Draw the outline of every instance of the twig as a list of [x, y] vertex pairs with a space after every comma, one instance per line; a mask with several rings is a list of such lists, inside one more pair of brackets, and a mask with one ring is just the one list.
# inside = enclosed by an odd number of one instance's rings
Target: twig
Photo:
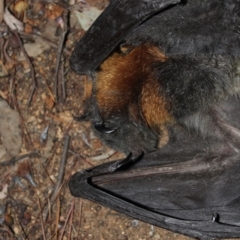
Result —
[[82, 215], [82, 208], [83, 202], [82, 204], [82, 200], [80, 197], [79, 202], [79, 215], [80, 213], [79, 218], [79, 224], [78, 229], [81, 229]]
[[19, 218], [17, 221], [19, 226], [20, 226], [22, 232], [21, 236], [22, 234], [21, 238], [25, 239], [23, 240], [28, 240], [29, 238], [27, 235], [23, 226], [19, 220]]
[[0, 231], [4, 231], [8, 233], [12, 239], [13, 237], [14, 239], [14, 234], [13, 233], [9, 226], [5, 225], [7, 224], [2, 224], [0, 228]]
[[[0, 38], [0, 54], [1, 64], [3, 67], [3, 63], [4, 57], [3, 59], [4, 55], [4, 40], [1, 36]], [[1, 33], [1, 28], [0, 31]]]
[[71, 150], [68, 151], [73, 154], [75, 156], [80, 158], [92, 167], [94, 166], [96, 166], [85, 158], [87, 157], [82, 156], [82, 155]]
[[8, 102], [10, 106], [11, 107], [15, 109], [14, 102], [16, 102], [15, 99], [16, 99], [15, 92], [16, 88], [15, 90], [15, 80], [16, 68], [14, 68], [13, 73], [11, 73], [9, 80], [9, 91]]
[[57, 53], [56, 59], [57, 59], [55, 71], [55, 77], [54, 92], [56, 101], [58, 101], [58, 93], [59, 75], [59, 71], [61, 59], [62, 52], [63, 50], [63, 46], [65, 42], [66, 35], [68, 31], [67, 20], [68, 11], [66, 11], [63, 13], [64, 29], [64, 30], [61, 36], [61, 37]]
[[64, 138], [64, 143], [63, 152], [60, 164], [58, 178], [54, 191], [51, 198], [53, 200], [55, 198], [59, 188], [63, 181], [63, 180], [65, 169], [67, 159], [67, 155], [70, 141], [70, 137], [67, 133]]
[[59, 240], [62, 240], [66, 226], [68, 222], [70, 215], [74, 213], [73, 212], [75, 205], [75, 200], [74, 198], [70, 209], [65, 222], [64, 226], [62, 230], [61, 236], [60, 236]]
[[[43, 36], [39, 34], [35, 33], [31, 33], [31, 34], [23, 32], [19, 32], [19, 33], [21, 36], [23, 38], [30, 41], [34, 41], [39, 38], [43, 40], [52, 47], [57, 49], [59, 47], [58, 44]], [[69, 50], [65, 48], [64, 50], [63, 48], [63, 52], [68, 56], [72, 55], [71, 54], [71, 50], [70, 52]]]
[[[59, 171], [58, 176], [58, 178], [54, 189], [50, 199], [50, 207], [52, 206], [58, 193], [61, 186], [62, 185], [65, 171], [65, 168], [67, 160], [67, 155], [70, 141], [70, 137], [67, 133], [64, 138], [64, 143], [62, 157], [60, 163]], [[47, 211], [45, 212], [44, 221], [46, 221], [48, 214], [49, 211]]]
[[[46, 240], [46, 237], [44, 228], [43, 223], [42, 214], [40, 214], [41, 225], [43, 237], [44, 240]], [[40, 211], [41, 209], [40, 200], [38, 197], [38, 203]]]
[[3, 48], [3, 52], [4, 56], [8, 63], [9, 62], [15, 63], [15, 60], [14, 60], [8, 55], [7, 50], [9, 42], [9, 40], [8, 38], [4, 44]]
[[7, 166], [13, 164], [14, 164], [18, 161], [25, 158], [33, 155], [37, 155], [38, 153], [38, 151], [34, 151], [18, 156], [14, 157], [9, 160], [1, 162], [0, 161], [0, 166]]
[[108, 151], [100, 155], [92, 157], [89, 158], [94, 161], [98, 161], [106, 159], [110, 157], [114, 154], [116, 153], [116, 151], [112, 149], [109, 149]]
[[59, 228], [58, 223], [59, 225], [60, 211], [60, 200], [58, 197], [57, 201], [57, 205], [56, 218], [55, 232], [55, 236], [56, 240], [58, 240], [58, 232]]
[[65, 102], [66, 98], [66, 93], [65, 82], [66, 84], [64, 70], [64, 65], [62, 62], [61, 67], [61, 85], [62, 89], [61, 87], [62, 91], [62, 97], [61, 101], [64, 102]]
[[73, 200], [73, 206], [74, 204], [71, 215], [70, 216], [69, 232], [68, 240], [71, 240], [71, 235], [72, 231], [73, 217], [74, 213], [73, 209], [74, 211], [75, 201], [75, 197]]
[[6, 78], [10, 77], [10, 74], [4, 76], [0, 76], [0, 79]]
[[66, 91], [65, 84], [66, 80], [65, 82], [64, 71], [64, 61], [61, 61], [59, 68], [58, 75], [58, 85], [57, 90], [58, 88], [57, 92], [58, 100], [56, 100], [60, 103], [64, 103], [66, 99]]
[[[63, 140], [62, 138], [61, 140], [57, 142], [54, 146], [52, 150], [52, 153], [50, 157], [49, 157], [44, 165], [46, 167], [47, 167], [49, 163], [52, 159], [55, 154], [57, 149], [62, 142]], [[70, 130], [72, 126], [73, 121], [72, 119], [69, 123], [68, 121], [68, 125], [64, 131], [65, 135], [66, 133], [67, 135]], [[54, 115], [51, 116], [54, 117]]]
[[4, 1], [0, 1], [0, 25], [2, 23], [3, 17], [4, 5]]
[[34, 67], [33, 66], [26, 51], [24, 47], [21, 39], [18, 32], [16, 31], [18, 30], [14, 30], [13, 32], [15, 35], [17, 39], [21, 49], [30, 67], [32, 80], [32, 87], [28, 100], [28, 106], [30, 106], [32, 98], [37, 86], [35, 75]]

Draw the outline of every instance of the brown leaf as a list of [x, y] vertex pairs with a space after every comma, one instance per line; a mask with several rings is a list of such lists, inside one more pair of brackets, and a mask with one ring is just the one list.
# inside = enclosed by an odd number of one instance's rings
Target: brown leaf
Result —
[[20, 15], [24, 14], [28, 6], [28, 3], [26, 1], [22, 0], [16, 2], [14, 7], [14, 11]]
[[55, 4], [49, 4], [46, 10], [47, 17], [52, 20], [54, 20], [61, 16], [62, 13], [64, 9], [61, 7]]
[[31, 25], [28, 23], [26, 23], [24, 28], [24, 32], [30, 34], [28, 33], [32, 33], [33, 29]]
[[45, 103], [45, 105], [48, 110], [52, 110], [53, 107], [55, 103], [53, 98], [51, 97], [53, 96], [46, 96]]

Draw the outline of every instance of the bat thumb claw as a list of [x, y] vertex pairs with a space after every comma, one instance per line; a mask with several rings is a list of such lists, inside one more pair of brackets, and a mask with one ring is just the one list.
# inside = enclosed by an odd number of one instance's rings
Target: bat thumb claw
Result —
[[109, 166], [109, 172], [114, 172], [116, 171], [125, 169], [130, 167], [140, 160], [141, 160], [144, 154], [142, 151], [137, 157], [132, 157], [132, 153], [130, 152], [125, 159], [124, 159], [120, 161], [116, 162], [113, 164]]

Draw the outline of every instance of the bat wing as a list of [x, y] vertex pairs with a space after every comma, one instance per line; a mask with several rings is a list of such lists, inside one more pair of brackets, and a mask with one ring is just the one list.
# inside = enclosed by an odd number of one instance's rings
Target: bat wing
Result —
[[76, 46], [70, 59], [71, 66], [78, 74], [85, 74], [95, 70], [128, 33], [135, 28], [141, 23], [152, 15], [169, 6], [180, 2], [182, 0], [112, 0], [109, 5], [105, 10], [93, 24]]
[[93, 201], [135, 218], [163, 228], [167, 229], [199, 239], [206, 239], [236, 237], [240, 237], [240, 170], [240, 164], [239, 157], [235, 157], [224, 155], [216, 155], [208, 156], [202, 151], [183, 151], [182, 146], [175, 145], [154, 153], [145, 155], [143, 159], [131, 167], [125, 170], [120, 170], [112, 173], [108, 170], [117, 163], [112, 163], [104, 164], [89, 170], [79, 172], [72, 176], [69, 182], [70, 192], [77, 197], [82, 197]]
[[121, 41], [128, 45], [137, 45], [147, 42], [157, 45], [168, 55], [190, 54], [202, 53], [221, 54], [225, 54], [239, 57], [239, 50], [240, 40], [239, 36], [240, 28], [240, 2], [230, 0], [222, 1], [214, 0], [208, 1], [190, 0], [185, 4], [178, 4], [182, 0], [112, 0], [109, 5], [77, 44], [70, 59], [71, 66], [78, 74], [85, 74], [95, 70]]
[[229, 55], [239, 57], [239, 48], [240, 40], [239, 36], [240, 28], [240, 2], [228, 0], [222, 1], [214, 0], [208, 1], [190, 0], [184, 5], [178, 5], [172, 8], [165, 10], [160, 13], [153, 16], [129, 33], [125, 40], [127, 44], [137, 45], [145, 42], [149, 42], [159, 46], [159, 48], [163, 50], [165, 54], [170, 55], [188, 54], [189, 55], [199, 53], [208, 53], [220, 55]]
[[[110, 162], [75, 174], [70, 178], [69, 187], [73, 196], [86, 198], [142, 221], [199, 239], [206, 239], [240, 237], [240, 154], [225, 141], [214, 137], [203, 138], [184, 129], [179, 126], [170, 126], [169, 131], [169, 143], [160, 150], [145, 155], [141, 160], [126, 168], [112, 171], [119, 162]], [[239, 142], [240, 125], [239, 121], [240, 111], [238, 97], [233, 97], [214, 107], [219, 118], [230, 132], [232, 138]]]

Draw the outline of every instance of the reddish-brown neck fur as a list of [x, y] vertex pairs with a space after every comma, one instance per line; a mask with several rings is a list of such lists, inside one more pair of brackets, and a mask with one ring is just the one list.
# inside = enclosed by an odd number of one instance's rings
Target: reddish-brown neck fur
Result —
[[96, 95], [97, 102], [101, 115], [104, 119], [108, 118], [114, 112], [128, 109], [130, 119], [142, 116], [149, 126], [159, 130], [161, 125], [172, 120], [168, 110], [167, 102], [164, 97], [159, 95], [159, 89], [161, 89], [160, 80], [153, 78], [153, 63], [158, 61], [161, 62], [167, 61], [167, 57], [156, 47], [147, 45], [141, 45], [132, 50], [129, 54], [126, 55], [115, 53], [106, 60], [104, 62], [101, 66], [101, 72], [100, 70], [97, 76]]

